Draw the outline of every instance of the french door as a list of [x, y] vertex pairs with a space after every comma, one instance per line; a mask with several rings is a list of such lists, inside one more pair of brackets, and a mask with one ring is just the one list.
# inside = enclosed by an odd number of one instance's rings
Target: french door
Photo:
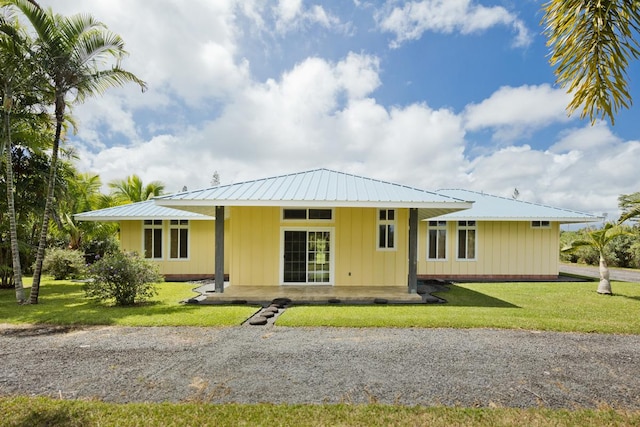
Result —
[[327, 285], [332, 284], [332, 231], [325, 229], [295, 229], [284, 230], [283, 241], [283, 259], [282, 270], [283, 284], [322, 284]]

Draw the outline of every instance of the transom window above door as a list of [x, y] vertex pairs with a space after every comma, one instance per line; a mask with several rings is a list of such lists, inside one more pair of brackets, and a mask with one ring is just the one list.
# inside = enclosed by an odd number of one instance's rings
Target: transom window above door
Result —
[[319, 221], [332, 221], [333, 211], [331, 208], [283, 208], [283, 220], [293, 220], [304, 221], [308, 220]]

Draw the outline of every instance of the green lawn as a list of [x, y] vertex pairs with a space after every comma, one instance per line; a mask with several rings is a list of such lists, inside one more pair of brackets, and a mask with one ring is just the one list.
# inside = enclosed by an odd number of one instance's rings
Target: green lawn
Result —
[[546, 282], [541, 283], [475, 283], [452, 285], [450, 291], [437, 294], [447, 300], [448, 304], [406, 306], [401, 305], [351, 306], [300, 306], [287, 309], [277, 320], [278, 326], [396, 327], [506, 328], [515, 329], [640, 334], [640, 283], [612, 282], [614, 296], [599, 295], [595, 291], [597, 284], [590, 282]]
[[[589, 282], [545, 282], [541, 283], [478, 283], [452, 285], [450, 291], [439, 294], [449, 303], [430, 305], [385, 305], [363, 306], [330, 305], [326, 306], [294, 306], [286, 310], [277, 320], [277, 325], [284, 326], [394, 327], [439, 327], [472, 328], [478, 327], [635, 334], [640, 332], [640, 283], [616, 282], [612, 284], [615, 296], [598, 295], [595, 291], [596, 284]], [[203, 306], [179, 304], [181, 300], [194, 296], [192, 283], [168, 283], [159, 284], [159, 295], [147, 304], [134, 307], [113, 307], [87, 300], [84, 296], [81, 284], [67, 281], [45, 281], [41, 289], [40, 304], [34, 305], [18, 306], [12, 290], [0, 290], [0, 323], [44, 323], [64, 325], [181, 326], [224, 326], [239, 325], [256, 311], [258, 307], [246, 306]]]
[[[1, 426], [52, 425], [77, 426], [209, 425], [360, 426], [406, 425], [455, 426], [485, 425], [490, 426], [528, 425], [543, 426], [625, 426], [640, 425], [640, 411], [615, 410], [605, 407], [598, 409], [553, 410], [549, 409], [412, 407], [373, 404], [365, 405], [275, 405], [271, 404], [239, 405], [235, 404], [215, 405], [200, 401], [178, 404], [164, 403], [116, 404], [93, 401], [61, 400], [40, 397], [0, 396]], [[468, 328], [482, 327], [640, 334], [640, 283], [613, 283], [614, 296], [602, 296], [595, 293], [596, 283], [566, 283], [488, 283], [455, 285], [441, 295], [450, 303], [435, 305], [320, 306], [295, 306], [288, 309], [277, 319], [277, 325], [296, 326], [416, 327], [445, 327]], [[45, 281], [41, 289], [41, 303], [33, 306], [17, 306], [13, 290], [0, 290], [0, 323], [45, 323], [61, 325], [192, 326], [219, 326], [238, 325], [256, 311], [257, 307], [184, 305], [178, 302], [193, 296], [191, 283], [164, 283], [159, 286], [159, 294], [151, 303], [131, 308], [112, 307], [85, 300], [81, 284], [64, 281]]]
[[280, 405], [267, 404], [247, 405], [234, 404], [218, 405], [197, 402], [180, 404], [111, 404], [93, 401], [68, 401], [45, 398], [32, 398], [20, 397], [0, 398], [0, 411], [3, 415], [0, 425], [7, 426], [161, 426], [366, 426], [474, 426], [478, 425], [497, 426], [527, 425], [532, 426], [634, 426], [640, 425], [640, 412], [607, 409], [597, 410], [578, 410], [522, 409], [500, 408], [495, 409], [427, 407], [406, 407], [374, 404], [362, 405]]
[[[132, 307], [118, 307], [110, 306], [85, 299], [82, 284], [68, 281], [59, 281], [45, 280], [41, 287], [39, 305], [16, 305], [14, 290], [0, 290], [0, 323], [41, 323], [61, 325], [109, 325], [132, 326], [228, 326], [239, 325], [257, 311], [259, 307], [245, 306], [197, 306], [179, 302], [196, 295], [193, 291], [195, 284], [168, 282], [157, 285], [159, 294], [147, 303]], [[29, 289], [25, 289], [28, 296]]]

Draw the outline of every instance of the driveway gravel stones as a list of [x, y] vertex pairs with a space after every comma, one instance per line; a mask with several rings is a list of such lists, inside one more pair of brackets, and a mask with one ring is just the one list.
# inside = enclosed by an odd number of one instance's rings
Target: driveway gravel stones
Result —
[[[0, 326], [0, 394], [42, 395], [66, 398], [94, 398], [114, 402], [175, 402], [198, 399], [218, 403], [228, 402], [251, 403], [263, 402], [298, 403], [374, 402], [409, 405], [439, 405], [572, 408], [610, 406], [615, 408], [640, 409], [640, 335], [608, 335], [477, 329], [288, 328], [275, 326], [216, 328], [177, 327], [91, 327], [85, 328]], [[264, 384], [273, 384], [268, 393], [264, 392]]]

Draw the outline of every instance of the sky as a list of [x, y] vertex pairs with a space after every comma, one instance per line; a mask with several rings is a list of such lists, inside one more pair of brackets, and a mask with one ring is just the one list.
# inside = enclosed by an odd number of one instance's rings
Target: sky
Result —
[[[511, 198], [517, 188], [518, 199], [618, 218], [617, 196], [639, 191], [638, 172], [640, 161], [640, 132], [637, 106], [619, 113], [613, 126], [604, 120], [592, 124], [566, 112], [569, 96], [556, 83], [541, 22], [542, 0], [418, 0], [412, 1], [322, 0], [94, 0], [88, 1], [42, 0], [38, 3], [61, 14], [89, 13], [123, 38], [129, 55], [121, 65], [148, 83], [145, 94], [133, 83], [72, 106], [78, 132], [66, 136], [81, 157], [76, 164], [81, 171], [100, 174], [103, 184], [136, 173], [146, 182], [161, 180], [168, 192], [209, 187], [216, 171], [223, 185], [322, 167], [430, 190], [462, 188]], [[640, 74], [640, 64], [634, 62], [629, 74], [632, 97], [640, 103], [640, 85], [632, 78]]]

